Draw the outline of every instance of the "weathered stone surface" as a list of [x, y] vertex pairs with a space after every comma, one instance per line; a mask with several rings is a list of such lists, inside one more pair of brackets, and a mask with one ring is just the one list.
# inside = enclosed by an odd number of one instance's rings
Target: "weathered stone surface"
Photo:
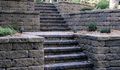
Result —
[[0, 40], [2, 39], [2, 40], [6, 39], [5, 40], [7, 39], [7, 41], [0, 41], [0, 48], [1, 46], [0, 51], [0, 70], [45, 70], [42, 67], [44, 63], [44, 51], [42, 51], [43, 49], [43, 39], [42, 37], [34, 36], [30, 36], [22, 35], [22, 34], [18, 36], [13, 36], [1, 37]]
[[37, 59], [33, 58], [24, 58], [22, 59], [17, 59], [13, 60], [13, 66], [16, 67], [22, 67], [33, 66], [37, 66], [41, 65], [41, 63], [39, 63], [44, 61], [39, 61], [38, 63], [38, 59], [36, 58]]
[[[70, 13], [72, 14], [68, 14], [66, 13], [65, 15], [63, 14], [64, 17], [67, 22], [67, 24], [68, 24], [70, 28], [74, 30], [75, 29], [78, 31], [83, 30], [87, 30], [88, 24], [93, 23], [91, 22], [95, 22], [97, 24], [98, 30], [102, 29], [103, 28], [108, 28], [120, 30], [119, 19], [119, 12], [120, 14], [119, 10], [97, 10], [99, 11], [96, 10], [94, 11], [81, 11], [78, 13], [74, 14]], [[63, 7], [62, 9], [64, 9]], [[69, 11], [68, 9], [67, 11]]]
[[11, 60], [9, 60], [3, 59], [5, 60], [0, 60], [0, 68], [3, 68], [12, 67], [13, 64]]
[[85, 52], [87, 55], [89, 60], [93, 62], [94, 64], [94, 70], [120, 70], [120, 46], [119, 48], [120, 42], [120, 37], [118, 34], [117, 36], [115, 35], [116, 36], [112, 35], [113, 36], [105, 35], [106, 36], [100, 35], [97, 37], [97, 35], [92, 35], [94, 34], [90, 35], [89, 34], [87, 35], [80, 35], [78, 36], [81, 42], [82, 40], [84, 41], [79, 43], [81, 47], [85, 49], [84, 53]]
[[13, 68], [9, 68], [6, 70], [30, 70], [26, 67], [14, 67]]
[[44, 51], [42, 50], [29, 50], [29, 57], [34, 58], [40, 58], [44, 57]]
[[27, 68], [30, 70], [43, 70], [45, 69], [41, 66], [31, 66]]

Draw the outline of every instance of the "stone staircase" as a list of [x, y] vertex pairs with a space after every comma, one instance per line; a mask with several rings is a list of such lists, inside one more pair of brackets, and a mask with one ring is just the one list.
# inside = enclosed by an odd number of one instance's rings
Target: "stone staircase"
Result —
[[[41, 31], [48, 31], [47, 34], [44, 34], [44, 32], [39, 35], [39, 36], [43, 36], [45, 38], [44, 47], [44, 56], [45, 54], [44, 58], [45, 62], [44, 60], [45, 65], [44, 66], [44, 70], [93, 70], [92, 67], [93, 67], [92, 63], [88, 60], [87, 56], [83, 51], [83, 49], [79, 46], [79, 42], [77, 41], [75, 36], [72, 34], [66, 34], [66, 31], [70, 31], [70, 28], [69, 30], [68, 26], [57, 10], [55, 6], [52, 4], [42, 3], [44, 4], [37, 4], [35, 9], [40, 11], [40, 19], [41, 27]], [[50, 34], [54, 31], [64, 31], [61, 33], [56, 33]]]
[[84, 52], [83, 54], [83, 49], [79, 46], [78, 41], [77, 41], [75, 36], [72, 34], [66, 34], [62, 33], [64, 34], [55, 34], [51, 35], [47, 34], [48, 35], [40, 35], [43, 36], [45, 38], [44, 49], [44, 53], [45, 57], [44, 55], [45, 63], [44, 70], [93, 70], [92, 68], [93, 66], [91, 62], [89, 61], [88, 60], [87, 56]]
[[36, 4], [35, 10], [40, 12], [40, 31], [69, 31], [70, 29], [66, 23], [66, 22], [62, 17], [57, 9], [54, 5], [55, 4], [43, 3], [39, 3], [41, 4]]

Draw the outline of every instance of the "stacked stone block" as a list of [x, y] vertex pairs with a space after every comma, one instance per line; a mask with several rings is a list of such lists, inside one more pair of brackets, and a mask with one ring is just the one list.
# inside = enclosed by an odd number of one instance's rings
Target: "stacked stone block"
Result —
[[28, 0], [30, 1], [26, 0], [7, 0], [9, 1], [5, 0], [1, 0], [3, 1], [0, 1], [0, 11], [14, 12], [18, 11], [19, 12], [29, 12], [34, 11], [34, 0]]
[[15, 24], [19, 27], [24, 28], [23, 32], [24, 31], [39, 31], [40, 29], [40, 23], [39, 18], [39, 14], [35, 12], [31, 13], [27, 13], [15, 12], [0, 12], [0, 25], [3, 26], [11, 25], [12, 27], [12, 24]]
[[0, 23], [1, 27], [2, 25], [6, 26], [11, 25], [14, 23], [16, 23], [16, 25], [24, 31], [39, 31], [40, 29], [40, 23], [39, 16], [39, 12], [36, 12], [34, 9], [34, 0], [1, 0], [0, 3]]
[[85, 52], [88, 56], [90, 61], [92, 61], [94, 65], [94, 70], [120, 70], [120, 54], [119, 56], [120, 52], [120, 46], [119, 48], [120, 44], [120, 38], [118, 37], [108, 37], [104, 36], [106, 37], [100, 36], [102, 37], [98, 36], [100, 37], [85, 35], [80, 35], [79, 38], [79, 42], [80, 46], [83, 46], [81, 47], [85, 49], [84, 53]]
[[95, 11], [81, 11], [80, 13], [74, 14], [70, 14], [66, 16], [67, 15], [63, 16], [68, 20], [66, 20], [69, 25], [72, 29], [75, 28], [77, 30], [87, 30], [87, 26], [91, 23], [96, 23], [98, 27], [99, 30], [103, 28], [108, 28], [115, 29], [119, 30], [120, 28], [119, 21], [120, 21], [119, 17], [120, 19], [120, 15], [118, 14], [120, 14], [120, 10], [97, 10]]
[[84, 8], [88, 8], [92, 9], [94, 7], [86, 5], [77, 3], [71, 3], [65, 2], [61, 2], [56, 4], [55, 4], [58, 9], [60, 12], [61, 13], [76, 13], [80, 12], [80, 10]]
[[42, 57], [44, 57], [43, 44], [43, 38], [38, 37], [34, 36], [34, 38], [32, 35], [30, 39], [28, 36], [17, 36], [15, 37], [4, 37], [0, 38], [0, 70], [44, 70], [43, 67], [44, 62], [44, 58]]

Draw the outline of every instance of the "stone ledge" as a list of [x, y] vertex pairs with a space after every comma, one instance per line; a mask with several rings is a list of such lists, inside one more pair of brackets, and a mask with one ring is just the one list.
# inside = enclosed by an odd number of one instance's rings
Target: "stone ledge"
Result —
[[10, 11], [8, 12], [4, 11], [0, 11], [0, 14], [30, 14], [39, 15], [39, 12], [38, 11], [30, 12], [18, 12]]
[[69, 15], [73, 15], [86, 14], [91, 14], [104, 13], [119, 13], [120, 11], [120, 10], [116, 9], [118, 10], [111, 10], [105, 9], [107, 10], [98, 10], [86, 11], [81, 11], [78, 13], [68, 13]]
[[85, 33], [81, 31], [75, 34], [75, 36], [79, 36], [78, 37], [92, 40], [120, 40], [120, 33], [119, 35], [120, 31], [114, 30], [113, 32], [106, 34], [108, 33], [104, 33], [94, 32], [90, 33], [92, 32], [85, 32]]
[[42, 37], [30, 35], [22, 34], [20, 35], [16, 35], [10, 36], [0, 37], [0, 43], [6, 43], [19, 42], [43, 42], [44, 40], [44, 38]]

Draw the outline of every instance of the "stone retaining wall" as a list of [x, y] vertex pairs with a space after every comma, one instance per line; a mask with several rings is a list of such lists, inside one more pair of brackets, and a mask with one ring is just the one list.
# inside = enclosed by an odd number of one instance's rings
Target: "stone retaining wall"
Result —
[[57, 8], [60, 12], [61, 13], [76, 13], [80, 12], [81, 9], [86, 8], [92, 8], [94, 7], [90, 7], [90, 6], [77, 3], [72, 3], [64, 2], [60, 2], [56, 4], [55, 4]]
[[7, 0], [9, 1], [5, 0], [1, 0], [0, 3], [0, 11], [14, 12], [29, 12], [34, 11], [34, 0]]
[[63, 18], [64, 17], [71, 28], [77, 30], [86, 30], [88, 25], [89, 24], [93, 22], [95, 22], [98, 26], [99, 29], [106, 28], [118, 29], [119, 31], [120, 27], [120, 23], [119, 25], [120, 21], [120, 10], [98, 10], [94, 11], [87, 11], [83, 12], [81, 11], [80, 13], [74, 14], [63, 14]]
[[79, 38], [79, 42], [81, 47], [85, 49], [85, 51], [84, 51], [87, 55], [89, 58], [89, 60], [93, 62], [94, 66], [94, 70], [120, 70], [120, 36], [115, 36], [111, 37], [107, 36], [99, 35], [94, 36], [95, 34], [93, 35], [80, 35]]
[[30, 13], [29, 11], [29, 13], [19, 12], [0, 12], [0, 25], [6, 25], [4, 26], [11, 25], [14, 23], [18, 25], [18, 27], [21, 27], [25, 29], [22, 31], [39, 31], [40, 30], [40, 26], [39, 13], [35, 12]]
[[21, 35], [23, 36], [19, 35], [21, 36], [5, 37], [0, 37], [0, 70], [44, 70], [43, 68], [44, 62], [44, 58], [43, 43], [43, 38], [41, 37], [33, 36]]

